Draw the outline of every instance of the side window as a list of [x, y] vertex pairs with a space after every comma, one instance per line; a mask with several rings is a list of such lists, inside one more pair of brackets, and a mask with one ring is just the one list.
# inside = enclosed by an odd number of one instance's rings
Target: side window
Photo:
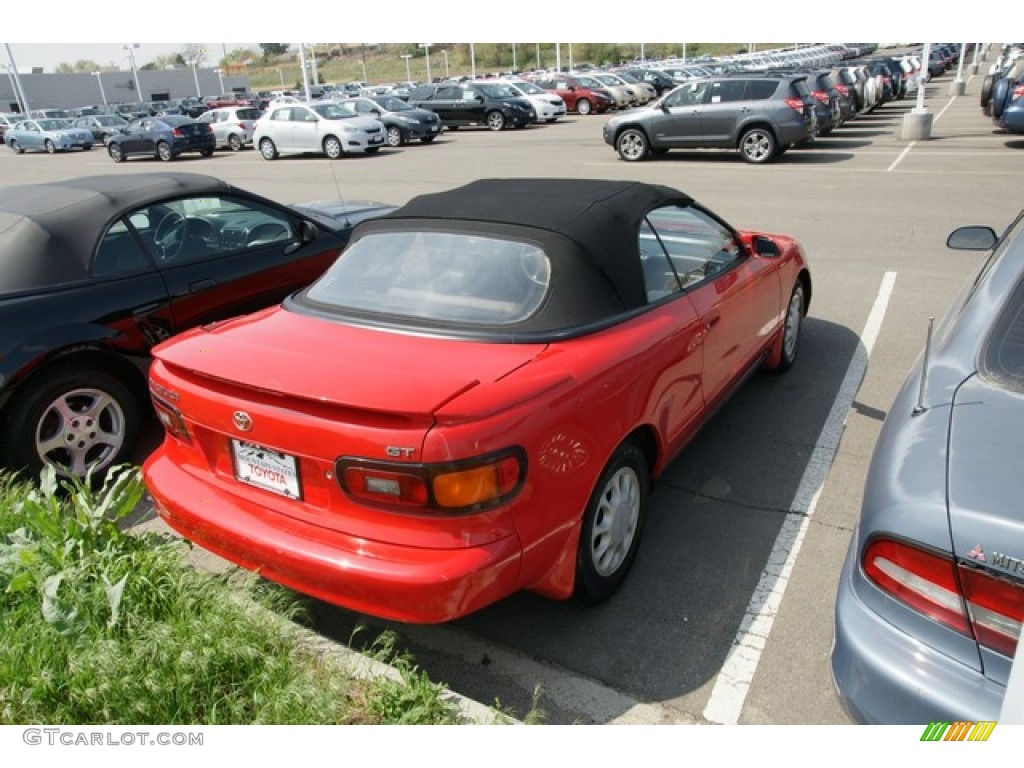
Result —
[[685, 83], [672, 92], [666, 101], [666, 105], [670, 107], [679, 106], [690, 106], [702, 104], [708, 87], [708, 81], [692, 81], [694, 82]]
[[454, 99], [456, 100], [462, 98], [462, 93], [460, 88], [456, 87], [442, 87], [437, 90], [435, 98], [439, 100], [448, 99]]
[[290, 217], [285, 213], [249, 200], [224, 196], [220, 197], [196, 197], [158, 203], [138, 211], [145, 214], [148, 226], [143, 237], [152, 247], [160, 263], [171, 265], [211, 259], [227, 254], [272, 246], [281, 247], [297, 239], [296, 230]]
[[117, 220], [101, 239], [90, 268], [91, 275], [98, 278], [120, 276], [151, 269], [150, 261], [123, 220]]
[[710, 103], [726, 103], [739, 101], [745, 99], [745, 93], [748, 81], [740, 79], [727, 79], [712, 82], [710, 86]]
[[696, 207], [667, 206], [652, 211], [647, 217], [647, 223], [668, 255], [669, 260], [684, 289], [704, 281], [727, 269], [741, 259], [743, 251], [730, 230], [711, 216]]
[[748, 98], [755, 100], [762, 100], [771, 98], [775, 94], [777, 87], [777, 82], [769, 80], [754, 80], [750, 82], [750, 92]]
[[648, 303], [653, 303], [667, 296], [682, 291], [682, 285], [659, 237], [649, 223], [645, 221], [641, 225], [639, 233], [639, 251]]

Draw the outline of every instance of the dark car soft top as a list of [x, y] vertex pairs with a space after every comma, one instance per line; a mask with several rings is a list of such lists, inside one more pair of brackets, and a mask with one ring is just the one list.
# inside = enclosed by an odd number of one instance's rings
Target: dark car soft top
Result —
[[0, 295], [9, 294], [70, 283], [87, 279], [92, 249], [102, 233], [114, 218], [130, 208], [172, 195], [214, 194], [233, 189], [231, 185], [214, 177], [199, 174], [177, 173], [149, 173], [134, 175], [100, 175], [75, 178], [56, 182], [0, 187]]
[[639, 258], [637, 233], [644, 217], [654, 208], [666, 205], [689, 205], [694, 201], [688, 195], [667, 186], [628, 181], [550, 178], [546, 179], [489, 179], [479, 180], [449, 191], [418, 196], [394, 212], [359, 225], [352, 240], [366, 233], [402, 226], [409, 220], [434, 220], [458, 227], [457, 222], [502, 224], [549, 232], [570, 240], [580, 246], [578, 251], [603, 273], [627, 310], [643, 306], [648, 303]]

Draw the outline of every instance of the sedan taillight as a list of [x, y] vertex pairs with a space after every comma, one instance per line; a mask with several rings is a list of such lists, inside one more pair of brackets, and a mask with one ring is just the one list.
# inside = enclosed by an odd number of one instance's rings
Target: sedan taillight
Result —
[[849, 95], [849, 88], [845, 85], [837, 84], [835, 87], [840, 94], [845, 97]]
[[365, 503], [389, 506], [425, 512], [477, 512], [492, 508], [511, 499], [520, 488], [525, 478], [525, 456], [518, 448], [463, 461], [428, 464], [409, 464], [352, 458], [341, 458], [336, 462], [337, 477], [342, 489], [354, 498]]
[[1015, 86], [1012, 92], [1011, 99], [1015, 99], [1024, 96], [1024, 83], [1019, 85]]
[[995, 576], [968, 565], [955, 565], [952, 558], [923, 550], [905, 543], [888, 539], [877, 539], [866, 548], [862, 561], [863, 570], [873, 583], [892, 597], [930, 618], [960, 633], [977, 640], [980, 645], [1009, 657], [1014, 656], [1024, 616], [1024, 587], [1018, 583]]
[[171, 133], [173, 137], [178, 138], [184, 138], [184, 133], [178, 128], [174, 128]]

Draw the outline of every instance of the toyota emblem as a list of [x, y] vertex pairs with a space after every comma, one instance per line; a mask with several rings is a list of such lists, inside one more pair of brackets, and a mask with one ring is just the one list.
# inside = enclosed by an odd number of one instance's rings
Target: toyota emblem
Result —
[[253, 426], [253, 420], [245, 411], [235, 411], [232, 417], [233, 422], [237, 429], [243, 432], [250, 432]]

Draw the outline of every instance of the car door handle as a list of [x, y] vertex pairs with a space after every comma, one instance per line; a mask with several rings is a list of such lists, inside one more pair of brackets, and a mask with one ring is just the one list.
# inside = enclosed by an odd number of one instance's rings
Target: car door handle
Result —
[[717, 312], [713, 313], [705, 316], [705, 331], [711, 331], [714, 326], [718, 324], [721, 318], [720, 314]]
[[216, 281], [212, 279], [204, 279], [189, 284], [189, 290], [193, 293], [209, 289], [217, 285]]

